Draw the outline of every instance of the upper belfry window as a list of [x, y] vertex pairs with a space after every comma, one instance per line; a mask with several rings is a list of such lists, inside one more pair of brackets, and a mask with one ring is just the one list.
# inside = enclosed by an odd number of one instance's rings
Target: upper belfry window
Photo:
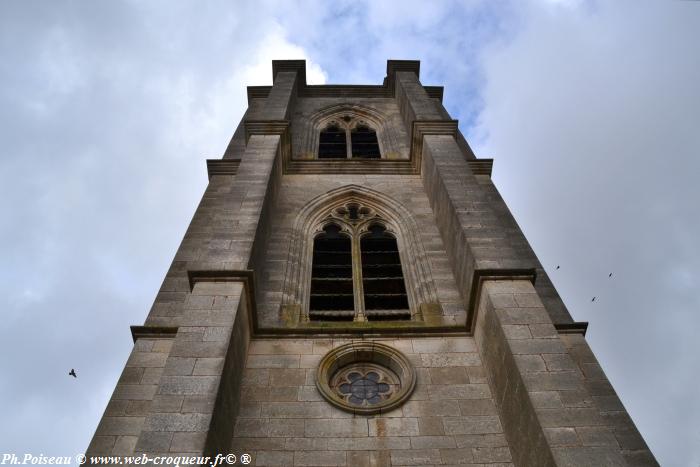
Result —
[[350, 158], [363, 159], [380, 159], [381, 155], [377, 132], [364, 121], [345, 116], [345, 117], [328, 122], [319, 134], [318, 159], [346, 159]]
[[335, 124], [331, 124], [320, 132], [318, 159], [332, 159], [339, 158], [343, 159], [347, 157], [347, 142], [346, 131]]
[[380, 158], [379, 146], [377, 138], [376, 132], [368, 127], [363, 125], [359, 125], [351, 131], [351, 136], [352, 158], [362, 158], [371, 159]]

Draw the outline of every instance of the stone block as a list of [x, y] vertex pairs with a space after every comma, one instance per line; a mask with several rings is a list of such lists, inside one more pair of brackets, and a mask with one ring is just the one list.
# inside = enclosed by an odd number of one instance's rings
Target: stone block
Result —
[[557, 427], [553, 428], [544, 428], [544, 433], [550, 446], [576, 446], [580, 445], [580, 441], [574, 428], [568, 427]]
[[542, 339], [540, 338], [536, 339], [531, 339], [513, 340], [509, 341], [511, 350], [515, 355], [522, 354], [558, 354], [565, 353], [565, 348], [559, 339]]
[[543, 354], [542, 357], [544, 360], [549, 371], [574, 371], [578, 370], [578, 367], [567, 353], [562, 354]]
[[557, 391], [543, 391], [539, 392], [529, 392], [530, 399], [535, 409], [542, 408], [563, 408], [564, 406], [560, 397], [561, 392]]
[[560, 372], [530, 373], [522, 373], [524, 383], [528, 391], [550, 391], [554, 390], [558, 391], [575, 390], [582, 388], [582, 379], [579, 373], [575, 371], [564, 371]]
[[508, 463], [512, 461], [510, 450], [508, 447], [474, 447], [472, 450], [473, 458], [474, 462], [487, 464], [502, 463]]
[[107, 436], [111, 435], [118, 436], [127, 436], [131, 435], [138, 436], [144, 423], [144, 417], [140, 416], [127, 416], [123, 417], [103, 417], [96, 430], [96, 435], [103, 436]]
[[538, 415], [540, 422], [543, 427], [567, 427], [590, 426], [599, 426], [605, 424], [597, 410], [584, 408], [566, 408], [564, 409], [542, 409], [538, 411]]
[[294, 466], [346, 466], [346, 455], [345, 451], [296, 451], [294, 454]]
[[138, 438], [138, 436], [118, 436], [113, 449], [112, 450], [112, 454], [116, 456], [129, 456], [133, 454]]
[[418, 436], [419, 434], [418, 422], [416, 418], [371, 418], [367, 420], [369, 428], [369, 436], [376, 436], [380, 437], [391, 436]]
[[269, 419], [269, 437], [303, 437], [305, 430], [305, 424], [303, 419]]
[[430, 353], [428, 354], [420, 354], [420, 361], [419, 366], [432, 368], [435, 367], [444, 367], [475, 366], [481, 365], [481, 360], [478, 353]]
[[524, 373], [539, 372], [543, 372], [547, 371], [546, 365], [542, 355], [514, 355], [515, 361], [517, 365], [519, 370]]
[[446, 337], [444, 338], [431, 338], [413, 339], [412, 344], [413, 352], [418, 353], [476, 353], [476, 345], [473, 338], [460, 338]]
[[178, 432], [178, 433], [174, 433], [171, 445], [171, 451], [192, 452], [202, 453], [204, 450], [207, 432]]
[[470, 382], [464, 367], [448, 367], [446, 368], [433, 368], [429, 369], [430, 381], [433, 384], [466, 384]]
[[428, 385], [429, 398], [434, 401], [440, 401], [452, 399], [477, 399], [490, 398], [491, 396], [490, 390], [487, 384], [455, 384], [453, 385]]
[[442, 418], [430, 416], [426, 417], [418, 418], [419, 428], [419, 434], [422, 436], [429, 436], [444, 435], [445, 433]]
[[196, 362], [196, 358], [192, 358], [170, 357], [165, 364], [163, 372], [163, 375], [174, 376], [182, 376], [191, 375], [193, 371]]
[[454, 436], [456, 442], [457, 448], [488, 447], [495, 447], [508, 446], [506, 439], [504, 434], [467, 434], [463, 435], [458, 435]]
[[409, 401], [403, 405], [403, 414], [407, 417], [434, 417], [455, 415], [455, 414], [459, 413], [460, 407], [459, 402], [455, 400], [437, 400], [433, 401]]
[[301, 369], [274, 368], [269, 370], [270, 382], [270, 386], [301, 386], [305, 384], [306, 376], [306, 369]]
[[606, 447], [559, 447], [552, 450], [558, 466], [592, 466], [621, 467], [627, 465], [624, 459], [618, 450]]
[[184, 414], [169, 413], [165, 414], [152, 414], [147, 417], [144, 427], [144, 431], [205, 431], [208, 429], [211, 417], [211, 415], [194, 413], [190, 414]]
[[144, 431], [139, 437], [135, 450], [139, 452], [168, 452], [173, 436], [173, 432], [156, 432]]
[[441, 459], [440, 450], [436, 449], [412, 449], [408, 450], [403, 450], [397, 451], [393, 450], [390, 452], [391, 460], [391, 465], [401, 466], [402, 465], [420, 465], [441, 464]]
[[204, 395], [190, 395], [184, 396], [181, 412], [184, 413], [200, 413], [205, 414], [210, 413], [214, 410], [215, 393]]
[[195, 375], [217, 375], [215, 376], [221, 375], [223, 370], [224, 360], [223, 358], [197, 358], [194, 367], [192, 374]]
[[367, 419], [360, 418], [354, 419], [329, 419], [305, 420], [305, 436], [322, 438], [323, 437], [366, 437], [369, 433]]
[[285, 386], [281, 387], [269, 387], [269, 401], [298, 401], [299, 397], [299, 387], [292, 387]]
[[128, 359], [126, 366], [129, 367], [134, 367], [151, 368], [155, 367], [160, 368], [164, 367], [168, 355], [163, 353], [149, 352], [133, 352]]
[[166, 395], [197, 395], [212, 394], [216, 393], [220, 379], [218, 376], [163, 376], [160, 383], [159, 390], [159, 394]]
[[241, 386], [247, 386], [264, 387], [269, 385], [270, 376], [270, 370], [266, 368], [245, 368], [242, 375]]
[[497, 415], [497, 410], [493, 400], [489, 398], [482, 399], [460, 400], [459, 402], [460, 412], [462, 416], [479, 416], [484, 415], [493, 416]]
[[249, 355], [246, 364], [247, 368], [266, 368], [270, 369], [275, 368], [300, 368], [300, 355]]
[[427, 449], [431, 448], [435, 449], [446, 448], [456, 448], [456, 443], [453, 436], [412, 436], [410, 439], [412, 449]]
[[371, 437], [339, 438], [328, 438], [326, 447], [330, 450], [344, 450], [348, 451], [359, 450], [377, 450], [400, 449], [411, 449], [410, 437], [394, 437], [389, 436], [385, 437]]
[[294, 465], [294, 452], [284, 451], [258, 451], [254, 457], [255, 466], [289, 466]]
[[279, 340], [252, 340], [249, 347], [249, 355], [292, 355], [313, 354], [313, 340], [295, 340], [281, 339]]
[[502, 433], [502, 428], [498, 416], [461, 416], [459, 417], [445, 417], [443, 421], [445, 429], [445, 433], [450, 435], [469, 434], [477, 434]]
[[246, 438], [265, 437], [269, 436], [269, 420], [265, 419], [244, 419], [240, 418], [236, 420], [234, 428], [234, 436], [237, 438]]
[[[285, 450], [290, 451], [308, 450], [315, 451], [320, 451], [328, 449], [328, 439], [323, 438], [319, 439], [301, 437], [297, 438], [286, 438], [285, 445]], [[334, 448], [333, 448], [330, 450], [339, 450]]]
[[577, 433], [582, 445], [587, 446], [607, 446], [619, 448], [618, 443], [612, 430], [607, 427], [576, 427], [576, 433]]

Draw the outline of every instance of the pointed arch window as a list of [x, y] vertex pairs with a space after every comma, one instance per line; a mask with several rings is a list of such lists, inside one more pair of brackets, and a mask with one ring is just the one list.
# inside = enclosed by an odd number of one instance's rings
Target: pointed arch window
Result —
[[382, 222], [373, 219], [369, 209], [356, 205], [349, 205], [335, 211], [343, 220], [327, 223], [314, 239], [313, 246], [312, 271], [308, 318], [312, 321], [365, 321], [410, 320], [411, 316], [397, 241]]
[[381, 158], [380, 157], [379, 145], [376, 132], [367, 126], [363, 125], [359, 125], [350, 132], [351, 140], [352, 158], [375, 159]]
[[309, 319], [340, 320], [353, 320], [355, 314], [354, 310], [353, 273], [351, 243], [351, 238], [341, 232], [341, 228], [337, 224], [331, 223], [324, 227], [323, 232], [314, 239], [314, 244]]
[[379, 224], [374, 224], [369, 228], [369, 232], [361, 237], [361, 243], [362, 275], [365, 313], [369, 319], [375, 318], [390, 319], [402, 319], [411, 318], [405, 314], [409, 308], [408, 301], [397, 243], [395, 238], [387, 232], [385, 227]]
[[365, 121], [346, 116], [341, 119], [331, 121], [319, 132], [318, 159], [381, 159], [381, 154], [379, 142], [376, 130], [369, 126]]
[[319, 150], [318, 155], [319, 159], [343, 159], [347, 158], [347, 138], [345, 129], [339, 127], [336, 123], [332, 123], [321, 131], [319, 139]]

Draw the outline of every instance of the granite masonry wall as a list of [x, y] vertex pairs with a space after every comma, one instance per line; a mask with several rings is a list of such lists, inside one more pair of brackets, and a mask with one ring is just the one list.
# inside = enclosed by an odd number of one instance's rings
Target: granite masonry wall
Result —
[[511, 466], [511, 455], [474, 339], [466, 337], [374, 339], [402, 351], [411, 361], [417, 372], [417, 385], [410, 399], [401, 407], [381, 416], [354, 416], [332, 406], [322, 399], [315, 385], [316, 367], [322, 356], [333, 348], [351, 341], [347, 339], [256, 339], [251, 342], [243, 375], [239, 415], [236, 420], [231, 452], [252, 454], [255, 465], [334, 466], [446, 465]]

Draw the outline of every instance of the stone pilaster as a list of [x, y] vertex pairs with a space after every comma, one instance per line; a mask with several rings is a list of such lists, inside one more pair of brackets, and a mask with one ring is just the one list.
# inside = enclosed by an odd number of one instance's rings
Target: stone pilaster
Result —
[[[448, 253], [453, 262], [453, 268], [458, 284], [462, 284], [462, 293], [465, 300], [473, 301], [472, 285], [476, 270], [533, 269], [537, 272], [536, 288], [555, 323], [571, 323], [572, 319], [502, 198], [489, 178], [476, 177], [453, 135], [424, 135], [421, 175]], [[469, 309], [473, 312], [473, 302]]]
[[[209, 455], [227, 451], [232, 436], [239, 395], [240, 370], [245, 359], [250, 334], [249, 311], [251, 295], [248, 269], [256, 244], [264, 234], [260, 226], [274, 194], [279, 155], [282, 150], [284, 122], [296, 93], [296, 72], [282, 71], [276, 73], [274, 85], [247, 138], [245, 149], [235, 175], [229, 174], [213, 175], [146, 322], [146, 327], [163, 326], [178, 329], [167, 350], [157, 354], [161, 375], [149, 370], [149, 377], [117, 388], [110, 404], [113, 408], [105, 414], [88, 453], [105, 453], [162, 455], [167, 454]], [[145, 348], [165, 349], [160, 341], [157, 347], [139, 338], [125, 373], [132, 377], [130, 366], [133, 359], [140, 363]], [[136, 404], [122, 401], [126, 397], [148, 399], [148, 403]], [[131, 405], [133, 414], [125, 412]], [[207, 272], [216, 273], [207, 279]]]
[[514, 464], [521, 466], [596, 466], [657, 465], [651, 453], [635, 428], [581, 336], [559, 336], [535, 289], [528, 279], [516, 280], [485, 280], [481, 282], [475, 331], [475, 337], [514, 458]]

